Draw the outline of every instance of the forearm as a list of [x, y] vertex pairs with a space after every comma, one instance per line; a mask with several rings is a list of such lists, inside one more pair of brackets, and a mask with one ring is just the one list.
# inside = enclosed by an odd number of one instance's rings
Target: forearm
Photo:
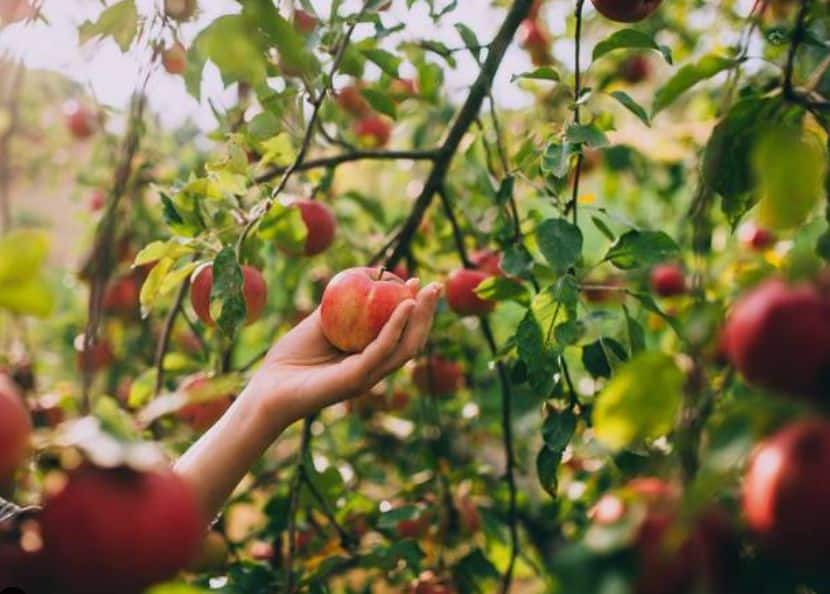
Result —
[[224, 503], [252, 465], [277, 438], [291, 420], [278, 418], [264, 407], [264, 400], [248, 385], [229, 409], [175, 464], [175, 471], [191, 484], [207, 518], [212, 519], [221, 509]]

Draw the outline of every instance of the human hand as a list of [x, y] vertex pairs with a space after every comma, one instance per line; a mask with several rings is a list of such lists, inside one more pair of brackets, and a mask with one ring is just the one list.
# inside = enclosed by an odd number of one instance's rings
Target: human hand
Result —
[[[399, 304], [379, 335], [364, 351], [354, 354], [343, 353], [331, 345], [323, 334], [319, 308], [278, 341], [272, 348], [245, 390], [249, 395], [262, 400], [264, 408], [276, 423], [276, 431], [328, 405], [365, 393], [387, 375], [398, 369], [425, 347], [442, 287], [434, 283], [419, 291], [414, 299], [409, 299]], [[418, 280], [412, 279], [406, 283], [417, 291]]]

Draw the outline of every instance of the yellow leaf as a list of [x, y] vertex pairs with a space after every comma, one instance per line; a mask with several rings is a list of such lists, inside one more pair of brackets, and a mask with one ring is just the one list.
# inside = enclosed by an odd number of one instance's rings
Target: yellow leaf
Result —
[[30, 229], [18, 229], [10, 232], [0, 239], [0, 283], [17, 282], [26, 280], [36, 276], [43, 264], [47, 255], [49, 243], [46, 234], [41, 231]]
[[142, 315], [146, 317], [152, 309], [161, 287], [162, 282], [175, 261], [170, 258], [162, 258], [152, 269], [143, 284], [140, 293], [140, 300]]
[[17, 314], [30, 315], [43, 318], [51, 314], [54, 306], [54, 298], [52, 289], [43, 278], [37, 277], [15, 282], [0, 284], [0, 307]]

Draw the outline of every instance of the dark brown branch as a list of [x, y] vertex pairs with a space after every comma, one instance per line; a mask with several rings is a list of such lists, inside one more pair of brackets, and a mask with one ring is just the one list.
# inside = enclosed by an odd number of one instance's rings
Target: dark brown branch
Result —
[[154, 364], [156, 371], [156, 378], [154, 392], [155, 396], [159, 394], [163, 385], [164, 379], [164, 360], [169, 344], [171, 334], [177, 317], [190, 284], [189, 279], [185, 279], [180, 286], [173, 303], [166, 316], [158, 342], [154, 358]]
[[462, 265], [466, 268], [471, 268], [472, 266], [469, 260], [464, 242], [463, 235], [459, 223], [452, 210], [452, 204], [448, 195], [446, 187], [442, 187], [439, 192], [445, 213], [451, 225], [454, 239], [459, 256], [462, 261]]
[[291, 594], [295, 591], [295, 578], [293, 567], [296, 550], [296, 516], [299, 500], [299, 493], [303, 478], [305, 459], [310, 448], [311, 438], [311, 428], [314, 416], [309, 416], [303, 420], [301, 443], [294, 475], [291, 482], [288, 515], [288, 553], [285, 559], [285, 570], [287, 577], [286, 593]]
[[[574, 62], [575, 83], [574, 88], [574, 123], [578, 125], [581, 121], [580, 106], [579, 102], [581, 93], [581, 69], [580, 60], [581, 44], [582, 22], [582, 13], [584, 4], [584, 0], [577, 0], [575, 16], [576, 20]], [[578, 224], [578, 204], [580, 180], [584, 158], [582, 148], [577, 156], [576, 166], [574, 175], [571, 200], [566, 210], [572, 209], [572, 219], [574, 225]]]
[[334, 512], [329, 503], [314, 483], [304, 465], [301, 468], [302, 480], [319, 504], [321, 509], [329, 522], [338, 534], [342, 547], [351, 553], [355, 547], [355, 542], [353, 538], [337, 520], [335, 516]]
[[441, 189], [451, 161], [468, 129], [477, 116], [507, 49], [522, 20], [528, 15], [533, 0], [516, 0], [508, 11], [503, 24], [490, 44], [490, 48], [478, 76], [472, 85], [466, 100], [459, 111], [435, 160], [431, 171], [425, 182], [422, 190], [401, 230], [396, 247], [386, 262], [388, 267], [394, 267], [406, 253], [409, 245], [417, 230], [436, 193]]

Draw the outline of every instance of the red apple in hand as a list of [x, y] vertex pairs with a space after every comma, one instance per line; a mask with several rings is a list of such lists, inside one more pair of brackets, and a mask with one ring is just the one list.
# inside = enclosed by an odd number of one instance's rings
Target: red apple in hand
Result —
[[296, 31], [303, 35], [307, 35], [313, 32], [316, 28], [318, 24], [318, 19], [313, 14], [301, 9], [295, 9], [293, 17], [293, 24]]
[[336, 220], [330, 208], [321, 202], [313, 200], [298, 200], [293, 203], [299, 209], [307, 230], [304, 251], [305, 255], [312, 256], [323, 252], [333, 243], [336, 230]]
[[[261, 316], [267, 301], [267, 286], [260, 271], [248, 265], [242, 265], [243, 281], [242, 291], [247, 311], [246, 324], [250, 324], [256, 321]], [[216, 324], [210, 313], [210, 300], [213, 281], [212, 264], [200, 269], [193, 280], [191, 288], [191, 303], [195, 312], [202, 322], [209, 326]]]
[[458, 363], [439, 356], [434, 355], [420, 361], [414, 366], [412, 374], [414, 383], [421, 393], [437, 395], [448, 395], [457, 391], [462, 386], [463, 376], [461, 367]]
[[139, 472], [125, 468], [106, 470], [85, 466], [71, 473], [63, 489], [47, 501], [40, 518], [45, 547], [44, 552], [54, 569], [61, 592], [69, 594], [137, 594], [152, 584], [171, 578], [195, 558], [206, 524], [201, 517], [195, 497], [189, 486], [179, 476], [168, 470], [157, 472]]
[[680, 295], [686, 292], [686, 286], [685, 275], [682, 268], [676, 264], [661, 264], [654, 267], [651, 272], [650, 278], [650, 282], [653, 292], [662, 297], [667, 297]]
[[174, 75], [179, 75], [185, 72], [187, 65], [187, 50], [180, 42], [176, 41], [162, 53], [162, 64], [167, 72]]
[[387, 120], [380, 116], [376, 115], [368, 115], [355, 122], [354, 131], [361, 143], [374, 148], [385, 146], [389, 141], [391, 134], [391, 126]]
[[67, 127], [74, 138], [81, 140], [89, 138], [95, 131], [97, 127], [97, 123], [95, 115], [82, 105], [74, 101], [68, 101], [63, 108], [66, 123]]
[[723, 350], [728, 359], [743, 376], [751, 383], [787, 394], [809, 397], [825, 397], [830, 378], [830, 302], [809, 285], [790, 286], [780, 280], [769, 280], [752, 290], [736, 303], [727, 319], [722, 336]]
[[210, 385], [210, 379], [205, 375], [200, 373], [186, 378], [179, 387], [179, 391], [195, 401], [188, 404], [176, 411], [176, 417], [187, 424], [196, 431], [204, 431], [211, 427], [225, 412], [233, 402], [233, 394], [217, 393], [216, 388]]
[[743, 508], [748, 526], [774, 554], [788, 561], [803, 565], [815, 565], [826, 563], [827, 553], [830, 549], [830, 423], [823, 420], [806, 420], [790, 424], [760, 445], [754, 454], [743, 482]]
[[25, 459], [28, 452], [31, 429], [31, 421], [18, 390], [9, 377], [4, 374], [0, 373], [0, 486], [10, 482], [16, 471]]
[[327, 286], [323, 294], [321, 306], [321, 319], [323, 332], [331, 344], [344, 352], [360, 352], [377, 337], [397, 306], [402, 302], [415, 297], [415, 292], [403, 280], [391, 273], [377, 268], [357, 267], [344, 270], [335, 275]]
[[446, 282], [446, 297], [450, 308], [459, 315], [466, 316], [474, 315], [478, 316], [490, 313], [495, 307], [495, 302], [480, 298], [475, 292], [476, 286], [493, 275], [479, 270], [459, 269], [450, 274]]
[[592, 0], [593, 5], [600, 14], [613, 21], [629, 23], [640, 21], [651, 15], [661, 4], [662, 0]]

